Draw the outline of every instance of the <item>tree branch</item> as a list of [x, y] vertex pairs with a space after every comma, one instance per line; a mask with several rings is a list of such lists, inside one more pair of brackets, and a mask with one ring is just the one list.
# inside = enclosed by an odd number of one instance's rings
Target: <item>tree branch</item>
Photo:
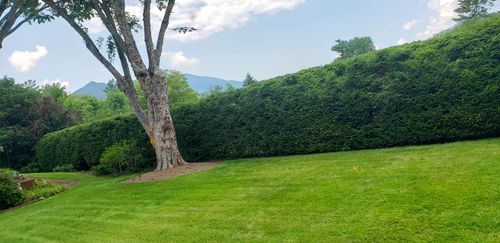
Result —
[[1, 18], [4, 12], [7, 8], [8, 0], [1, 0], [0, 3], [0, 16]]
[[134, 39], [131, 29], [127, 20], [125, 9], [125, 5], [123, 0], [113, 0], [111, 6], [114, 11], [115, 17], [121, 32], [124, 41], [125, 47], [125, 51], [130, 62], [133, 70], [136, 76], [139, 80], [143, 79], [148, 76], [147, 69], [143, 61]]
[[150, 74], [154, 73], [155, 66], [156, 66], [154, 61], [157, 59], [155, 57], [156, 53], [154, 47], [153, 40], [152, 42], [151, 19], [151, 0], [144, 0], [143, 21], [144, 32], [144, 36], [148, 58], [149, 70]]
[[164, 39], [165, 34], [169, 24], [170, 18], [175, 2], [175, 0], [169, 0], [168, 3], [160, 28], [158, 39], [156, 45], [156, 58], [155, 63], [156, 67], [159, 67], [160, 63], [160, 59], [163, 47]]

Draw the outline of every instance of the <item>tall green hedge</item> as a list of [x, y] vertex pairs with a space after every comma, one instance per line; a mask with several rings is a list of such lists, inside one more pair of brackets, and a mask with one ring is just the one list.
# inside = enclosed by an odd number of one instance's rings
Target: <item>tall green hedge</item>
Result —
[[[180, 148], [185, 158], [190, 161], [197, 161], [246, 157], [312, 153], [451, 141], [464, 139], [500, 136], [500, 14], [487, 18], [473, 21], [430, 40], [386, 49], [349, 59], [338, 60], [331, 64], [268, 80], [245, 88], [211, 96], [196, 104], [182, 107], [173, 111]], [[39, 144], [37, 157], [40, 161], [67, 162], [67, 158], [86, 164], [95, 163], [97, 155], [106, 146], [135, 132], [136, 137], [145, 136], [137, 122], [132, 117], [128, 120], [112, 121], [105, 122], [109, 127], [99, 125], [80, 134], [91, 139], [70, 138], [70, 134], [73, 128], [48, 135]], [[86, 153], [82, 153], [82, 147], [88, 148]], [[106, 142], [95, 142], [102, 137]], [[109, 136], [109, 130], [114, 131], [113, 136]], [[83, 154], [80, 158], [74, 154]]]
[[126, 115], [100, 121], [72, 127], [45, 135], [41, 141], [36, 145], [36, 157], [39, 165], [43, 171], [50, 171], [57, 166], [67, 164], [72, 164], [76, 170], [88, 170], [93, 166], [99, 164], [99, 160], [102, 154], [108, 147], [125, 140], [129, 140], [141, 145], [140, 153], [154, 161], [154, 154], [148, 138], [136, 118], [132, 115]]

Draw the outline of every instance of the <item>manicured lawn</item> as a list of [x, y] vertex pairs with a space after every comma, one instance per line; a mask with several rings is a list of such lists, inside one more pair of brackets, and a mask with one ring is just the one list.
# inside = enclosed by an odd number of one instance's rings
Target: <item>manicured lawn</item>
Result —
[[125, 178], [98, 178], [76, 173], [53, 173], [35, 175], [46, 178], [78, 179], [80, 183], [67, 191], [46, 200], [12, 211], [0, 214], [0, 241], [5, 242], [129, 242], [206, 241], [317, 242], [357, 241], [361, 242], [410, 241], [459, 241], [500, 242], [500, 139], [437, 145], [298, 156], [227, 161], [217, 168], [159, 182], [136, 184], [119, 183]]

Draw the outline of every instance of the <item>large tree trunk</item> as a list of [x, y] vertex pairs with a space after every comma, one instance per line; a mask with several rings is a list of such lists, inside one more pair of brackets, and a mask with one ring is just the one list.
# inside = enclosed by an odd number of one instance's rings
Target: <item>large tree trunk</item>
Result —
[[149, 135], [155, 151], [157, 160], [157, 171], [163, 170], [181, 165], [186, 164], [181, 155], [178, 149], [176, 135], [172, 119], [170, 108], [168, 104], [167, 87], [165, 75], [162, 71], [157, 71], [151, 79], [150, 82], [155, 83], [155, 85], [149, 85], [153, 89], [148, 90], [146, 97], [148, 102], [150, 127], [150, 131]]

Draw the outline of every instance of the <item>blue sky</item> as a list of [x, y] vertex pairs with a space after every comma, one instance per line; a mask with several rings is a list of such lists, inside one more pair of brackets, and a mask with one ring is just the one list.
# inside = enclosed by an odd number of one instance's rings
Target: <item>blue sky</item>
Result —
[[[169, 32], [164, 49], [162, 67], [175, 69], [189, 73], [236, 80], [242, 80], [248, 71], [260, 80], [298, 71], [305, 68], [326, 64], [334, 60], [337, 54], [329, 50], [336, 39], [348, 39], [358, 36], [371, 36], [379, 49], [407, 42], [426, 39], [453, 25], [453, 12], [458, 0], [259, 0], [184, 0], [174, 10], [177, 15], [173, 20], [172, 25], [191, 25], [201, 29], [195, 33], [184, 35]], [[37, 80], [40, 84], [56, 82], [64, 83], [69, 91], [74, 91], [91, 81], [106, 82], [112, 77], [104, 68], [85, 48], [82, 40], [62, 20], [43, 25], [26, 26], [5, 40], [3, 49], [0, 49], [0, 76], [8, 75], [20, 82], [30, 79]], [[87, 24], [93, 37], [107, 36], [97, 20]], [[129, 11], [137, 11], [138, 6], [130, 0]], [[493, 9], [498, 9], [498, 3]]]

